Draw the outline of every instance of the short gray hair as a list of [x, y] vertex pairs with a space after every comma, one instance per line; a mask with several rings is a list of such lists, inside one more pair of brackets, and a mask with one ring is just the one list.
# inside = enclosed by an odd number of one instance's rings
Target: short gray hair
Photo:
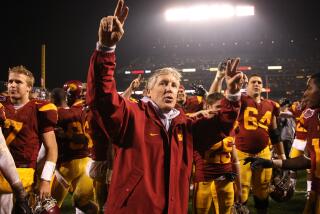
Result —
[[156, 82], [158, 77], [161, 75], [165, 75], [172, 74], [178, 81], [180, 85], [180, 83], [182, 75], [180, 74], [178, 70], [172, 67], [167, 67], [159, 69], [158, 69], [154, 71], [152, 75], [149, 77], [145, 88], [149, 90], [153, 88]]

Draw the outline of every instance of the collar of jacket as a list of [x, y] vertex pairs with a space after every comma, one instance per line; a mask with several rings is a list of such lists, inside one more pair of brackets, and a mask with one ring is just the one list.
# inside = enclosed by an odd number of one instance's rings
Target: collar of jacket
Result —
[[[158, 107], [151, 99], [147, 97], [143, 97], [140, 101], [140, 105], [142, 109], [145, 109], [147, 114], [152, 117], [156, 117], [158, 120], [155, 121], [160, 124], [162, 125], [160, 126], [164, 126], [160, 119], [162, 119], [167, 116], [161, 115], [161, 112]], [[172, 122], [174, 125], [186, 123], [186, 118], [185, 114], [181, 111], [177, 109], [174, 108], [174, 109], [169, 117], [169, 119], [172, 119]]]

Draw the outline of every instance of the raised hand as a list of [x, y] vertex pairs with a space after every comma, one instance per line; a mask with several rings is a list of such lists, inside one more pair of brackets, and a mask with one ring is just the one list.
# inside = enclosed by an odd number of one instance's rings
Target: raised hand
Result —
[[130, 86], [133, 91], [137, 89], [140, 85], [143, 80], [143, 78], [141, 74], [139, 74], [137, 78], [136, 78], [131, 82]]
[[239, 58], [234, 58], [236, 59], [229, 60], [227, 61], [225, 78], [227, 86], [229, 93], [234, 94], [238, 92], [239, 92], [242, 87], [242, 85], [244, 82], [243, 77], [244, 79], [244, 76], [242, 72], [238, 71], [237, 70], [240, 60]]
[[226, 73], [226, 71], [227, 61], [230, 59], [226, 59], [224, 60], [218, 64], [218, 70], [216, 74], [216, 75], [215, 79], [216, 78], [219, 80], [224, 78]]
[[128, 15], [129, 9], [128, 7], [124, 5], [124, 0], [119, 0], [116, 7], [114, 14], [114, 16], [108, 16], [101, 19], [98, 33], [99, 41], [100, 44], [105, 46], [110, 47], [114, 46], [116, 43], [120, 41], [124, 33], [124, 31], [123, 27], [126, 19]]
[[248, 157], [244, 159], [244, 161], [243, 165], [245, 165], [249, 163], [251, 164], [251, 169], [266, 168], [272, 168], [273, 166], [273, 165], [271, 160], [255, 157]]
[[195, 91], [193, 94], [197, 96], [207, 97], [206, 96], [208, 92], [207, 91], [202, 84], [200, 84], [192, 83], [192, 86], [191, 86]]

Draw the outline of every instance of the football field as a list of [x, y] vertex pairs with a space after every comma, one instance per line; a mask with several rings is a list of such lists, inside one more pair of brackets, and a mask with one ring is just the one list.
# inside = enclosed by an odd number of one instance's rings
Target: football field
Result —
[[[304, 170], [300, 171], [299, 170], [296, 191], [292, 199], [286, 202], [280, 203], [276, 202], [271, 199], [270, 200], [270, 205], [269, 214], [301, 214], [303, 211], [304, 206], [306, 197], [306, 174]], [[71, 196], [69, 194], [62, 206], [62, 213], [65, 214], [69, 214], [75, 213], [75, 209], [72, 206]], [[251, 196], [248, 203], [248, 207], [251, 212], [251, 213], [255, 213], [255, 211], [252, 198]], [[190, 200], [189, 204], [190, 210], [189, 208], [189, 213], [192, 214], [192, 200]]]

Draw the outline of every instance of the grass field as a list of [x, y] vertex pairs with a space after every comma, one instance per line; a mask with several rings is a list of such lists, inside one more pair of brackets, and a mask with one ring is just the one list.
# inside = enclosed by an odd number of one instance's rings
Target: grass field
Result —
[[[306, 175], [305, 171], [299, 171], [298, 176], [298, 180], [296, 190], [297, 191], [291, 200], [287, 202], [281, 203], [274, 202], [274, 201], [270, 199], [270, 205], [269, 214], [301, 214], [303, 210], [305, 202], [306, 186]], [[62, 213], [65, 214], [70, 214], [75, 213], [75, 209], [72, 207], [71, 196], [69, 195], [64, 202], [62, 206]], [[248, 202], [248, 206], [251, 212], [251, 213], [255, 213], [255, 211], [252, 197], [251, 196]], [[191, 208], [192, 206], [192, 202], [190, 199], [189, 206]], [[190, 209], [188, 213], [192, 214], [192, 210]]]

